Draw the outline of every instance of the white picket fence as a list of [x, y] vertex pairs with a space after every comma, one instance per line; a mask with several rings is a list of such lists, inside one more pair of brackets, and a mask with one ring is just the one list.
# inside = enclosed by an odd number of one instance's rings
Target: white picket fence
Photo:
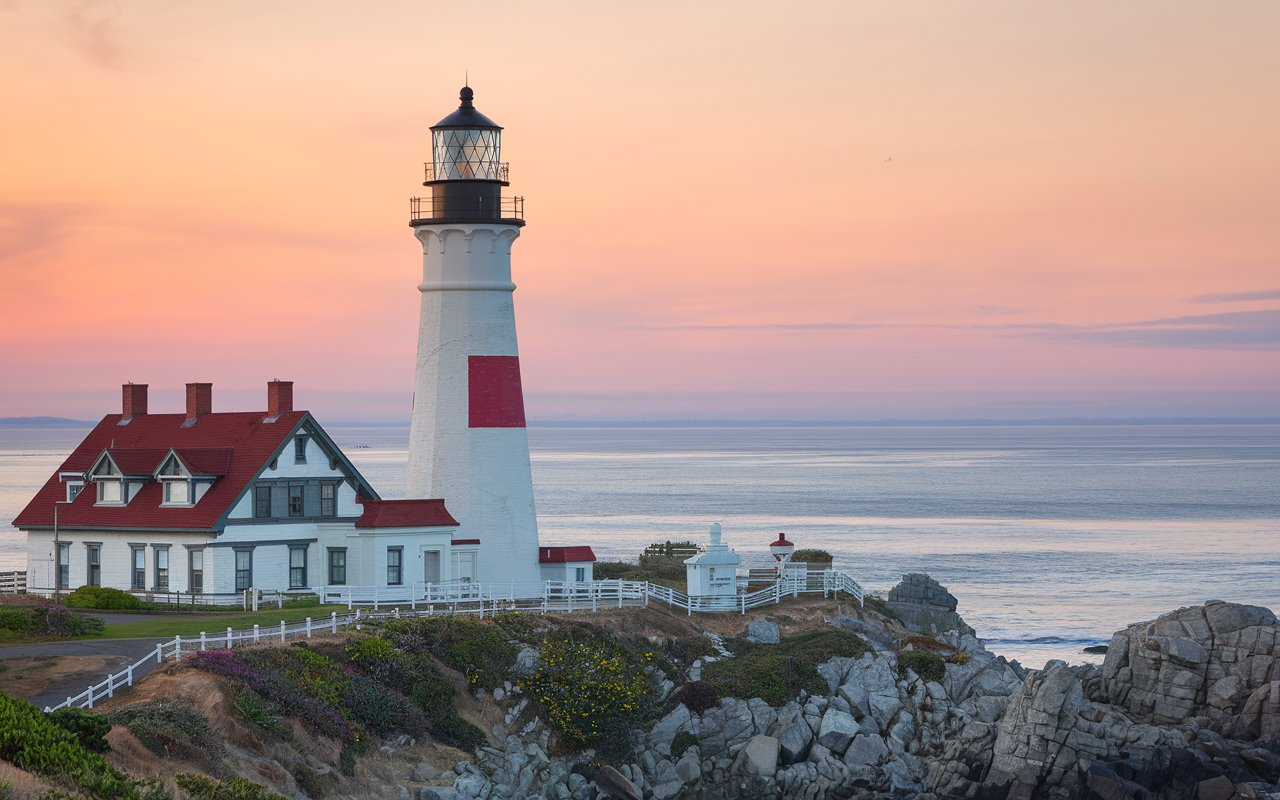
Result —
[[27, 571], [4, 571], [0, 573], [0, 595], [11, 594], [24, 594], [27, 590]]
[[[726, 596], [695, 596], [646, 581], [605, 580], [581, 583], [550, 581], [529, 585], [516, 583], [482, 584], [477, 583], [423, 584], [411, 587], [361, 587], [327, 587], [319, 591], [322, 603], [345, 602], [351, 611], [346, 614], [333, 613], [327, 618], [244, 629], [176, 637], [157, 645], [150, 654], [56, 706], [44, 708], [46, 712], [68, 707], [92, 709], [97, 701], [114, 696], [116, 690], [133, 685], [135, 677], [169, 659], [180, 660], [184, 654], [306, 637], [319, 633], [336, 634], [340, 627], [376, 620], [466, 614], [486, 615], [511, 611], [554, 612], [591, 611], [630, 606], [647, 606], [651, 598], [691, 613], [698, 612], [738, 612], [780, 602], [785, 598], [821, 591], [825, 598], [842, 592], [863, 603], [864, 591], [850, 575], [832, 570], [824, 571], [820, 582], [814, 579], [815, 574], [789, 570], [784, 578], [758, 591]], [[375, 614], [364, 613], [358, 605], [375, 605]], [[391, 611], [377, 613], [381, 605], [393, 606]], [[529, 592], [533, 588], [541, 589], [540, 596]]]

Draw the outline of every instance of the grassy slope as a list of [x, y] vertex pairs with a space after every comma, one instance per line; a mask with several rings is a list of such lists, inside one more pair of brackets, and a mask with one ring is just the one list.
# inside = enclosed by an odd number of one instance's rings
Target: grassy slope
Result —
[[238, 630], [250, 628], [256, 623], [267, 629], [271, 626], [278, 626], [282, 620], [290, 623], [302, 621], [309, 616], [318, 624], [329, 619], [331, 612], [346, 613], [345, 606], [328, 606], [288, 609], [272, 609], [256, 612], [234, 612], [195, 614], [163, 614], [152, 620], [106, 625], [104, 638], [156, 638], [177, 636], [198, 636], [203, 630], [212, 636], [226, 631], [228, 627]]

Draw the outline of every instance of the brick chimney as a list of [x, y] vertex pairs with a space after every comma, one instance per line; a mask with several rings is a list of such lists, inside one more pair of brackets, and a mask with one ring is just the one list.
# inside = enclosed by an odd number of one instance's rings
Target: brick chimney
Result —
[[212, 412], [212, 383], [186, 383], [186, 411], [187, 417], [184, 424], [190, 425], [196, 421], [199, 417]]
[[135, 416], [148, 414], [148, 384], [139, 384], [127, 383], [122, 386], [122, 422], [127, 421]]
[[267, 418], [273, 420], [277, 418], [282, 414], [293, 412], [293, 381], [272, 380], [267, 383], [267, 395], [268, 405]]

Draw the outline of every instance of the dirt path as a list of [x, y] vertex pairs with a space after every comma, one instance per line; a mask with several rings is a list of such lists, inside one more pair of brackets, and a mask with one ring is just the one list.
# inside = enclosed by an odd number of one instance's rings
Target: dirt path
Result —
[[[108, 675], [154, 651], [156, 644], [167, 639], [96, 639], [75, 641], [9, 645], [0, 648], [0, 689], [28, 700], [40, 707], [55, 705], [102, 681]], [[134, 672], [139, 676], [155, 668], [153, 661]]]

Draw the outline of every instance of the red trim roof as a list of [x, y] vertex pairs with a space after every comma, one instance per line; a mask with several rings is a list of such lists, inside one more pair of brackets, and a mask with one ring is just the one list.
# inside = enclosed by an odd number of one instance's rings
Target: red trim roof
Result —
[[482, 541], [478, 539], [456, 539], [451, 541], [451, 545], [479, 545]]
[[596, 558], [590, 546], [567, 546], [563, 547], [539, 547], [539, 563], [569, 563], [594, 562]]
[[185, 448], [175, 450], [175, 454], [183, 464], [194, 476], [222, 476], [227, 473], [233, 453], [232, 449], [222, 448]]
[[791, 542], [787, 540], [784, 533], [780, 533], [777, 541], [771, 543], [770, 547], [779, 546], [795, 546]]
[[123, 448], [111, 447], [106, 451], [124, 476], [151, 476], [162, 460], [168, 453], [168, 449], [150, 448]]
[[[212, 530], [307, 414], [304, 410], [282, 414], [276, 423], [263, 423], [263, 411], [203, 414], [193, 425], [185, 426], [186, 414], [137, 414], [125, 425], [120, 425], [122, 414], [105, 415], [14, 520], [13, 526], [24, 529], [52, 527], [55, 501], [65, 500], [66, 491], [57, 474], [61, 472], [86, 472], [107, 449], [125, 473], [151, 475], [170, 448], [181, 452], [219, 450], [226, 451], [223, 473], [193, 507], [161, 507], [163, 489], [158, 481], [148, 481], [126, 506], [96, 506], [95, 491], [89, 485], [70, 504], [59, 504], [59, 526], [110, 529], [179, 529]], [[131, 472], [153, 458], [154, 451], [159, 453], [145, 470]], [[202, 469], [221, 465], [221, 455], [216, 465], [200, 460]]]
[[459, 524], [446, 509], [442, 499], [370, 500], [359, 498], [364, 508], [363, 514], [356, 521], [355, 528], [430, 527], [455, 526]]

